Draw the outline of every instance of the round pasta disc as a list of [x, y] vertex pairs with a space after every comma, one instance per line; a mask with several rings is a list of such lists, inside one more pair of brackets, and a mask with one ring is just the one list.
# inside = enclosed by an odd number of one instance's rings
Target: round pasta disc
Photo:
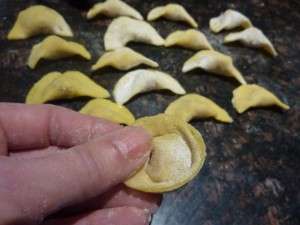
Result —
[[196, 176], [202, 167], [206, 156], [206, 147], [200, 133], [191, 125], [177, 117], [164, 114], [159, 114], [155, 116], [145, 117], [137, 120], [131, 125], [142, 127], [148, 130], [153, 137], [153, 146], [149, 157], [145, 164], [132, 176], [123, 183], [129, 187], [145, 192], [162, 193], [174, 190], [186, 184]]

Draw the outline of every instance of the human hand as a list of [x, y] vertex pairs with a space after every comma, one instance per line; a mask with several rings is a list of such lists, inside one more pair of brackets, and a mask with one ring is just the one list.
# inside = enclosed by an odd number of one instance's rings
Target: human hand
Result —
[[161, 199], [159, 195], [139, 192], [125, 187], [121, 182], [132, 174], [142, 165], [149, 155], [149, 151], [151, 147], [151, 137], [144, 129], [135, 127], [123, 127], [108, 121], [87, 116], [61, 107], [50, 105], [31, 105], [0, 103], [0, 222], [5, 225], [20, 224], [66, 225], [95, 224], [99, 225], [106, 224], [125, 224], [136, 225], [149, 223], [150, 214], [157, 210]]

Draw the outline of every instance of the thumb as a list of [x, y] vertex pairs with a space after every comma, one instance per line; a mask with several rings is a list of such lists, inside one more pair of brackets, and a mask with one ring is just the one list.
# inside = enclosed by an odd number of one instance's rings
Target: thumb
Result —
[[5, 215], [6, 210], [10, 210], [10, 215], [13, 209], [19, 217], [19, 221], [23, 219], [28, 219], [32, 221], [38, 221], [63, 207], [80, 202], [98, 195], [114, 185], [121, 182], [135, 172], [144, 162], [147, 158], [149, 154], [151, 146], [151, 137], [149, 133], [142, 128], [134, 127], [126, 127], [112, 132], [84, 144], [43, 157], [35, 159], [20, 161], [12, 161], [9, 171], [10, 177], [5, 180], [6, 188], [13, 191], [12, 195], [10, 199], [11, 208], [0, 212], [0, 217]]

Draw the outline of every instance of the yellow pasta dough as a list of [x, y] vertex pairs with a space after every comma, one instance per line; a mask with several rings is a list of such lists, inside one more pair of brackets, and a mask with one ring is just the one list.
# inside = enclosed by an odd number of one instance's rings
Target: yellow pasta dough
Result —
[[278, 99], [275, 95], [266, 89], [258, 85], [254, 84], [249, 84], [247, 85], [242, 85], [237, 88], [233, 91], [233, 96], [232, 103], [234, 107], [238, 113], [242, 113], [246, 111], [246, 110], [250, 108], [261, 107], [266, 107], [274, 105], [286, 110], [290, 107]]
[[131, 125], [142, 127], [148, 130], [153, 137], [153, 145], [149, 159], [146, 162], [132, 177], [125, 181], [125, 184], [130, 187], [141, 191], [157, 193], [162, 193], [174, 190], [186, 184], [196, 176], [202, 167], [206, 156], [206, 148], [201, 134], [191, 125], [176, 117], [164, 114], [161, 114], [149, 117], [145, 117], [137, 120]]
[[222, 122], [231, 123], [234, 121], [226, 111], [211, 100], [201, 95], [194, 93], [191, 94], [187, 94], [179, 98], [171, 103], [167, 108], [164, 113], [170, 115], [176, 116], [187, 122], [195, 118], [208, 118], [212, 117]]
[[170, 20], [177, 21], [183, 21], [187, 23], [192, 26], [192, 27], [197, 28], [198, 26], [197, 22], [193, 19], [191, 15], [186, 11], [184, 7], [178, 4], [175, 4], [171, 3], [164, 6], [159, 6], [154, 8], [148, 13], [147, 20], [149, 21], [153, 21], [161, 17], [163, 17]]
[[100, 14], [103, 14], [107, 16], [112, 17], [126, 16], [134, 18], [139, 20], [143, 20], [143, 18], [141, 14], [133, 8], [124, 2], [120, 0], [108, 0], [104, 2], [100, 2], [96, 4], [88, 11], [87, 15], [87, 19], [91, 19], [95, 17]]
[[124, 106], [118, 104], [107, 99], [92, 99], [78, 112], [92, 116], [101, 118], [106, 119], [119, 124], [124, 124], [128, 125], [132, 124], [135, 120], [135, 118], [131, 112]]
[[107, 66], [111, 66], [117, 69], [122, 70], [128, 70], [132, 68], [141, 64], [144, 64], [153, 67], [158, 67], [158, 64], [152, 60], [147, 58], [141, 54], [127, 47], [121, 47], [109, 52], [105, 52], [92, 67], [93, 72], [94, 71]]
[[195, 50], [200, 50], [204, 49], [213, 50], [212, 46], [211, 46], [206, 37], [203, 33], [197, 30], [193, 29], [187, 29], [189, 30], [181, 31], [181, 30], [173, 32], [170, 34], [168, 36], [165, 40], [165, 47], [169, 47], [175, 45]]
[[38, 34], [54, 34], [69, 37], [73, 36], [73, 33], [70, 27], [59, 13], [53, 9], [42, 5], [35, 5], [28, 8], [20, 12], [15, 23], [9, 33], [7, 38], [10, 40], [26, 39], [30, 37], [34, 36]]
[[106, 98], [110, 96], [109, 92], [82, 73], [78, 71], [68, 71], [63, 74], [59, 72], [53, 72], [49, 73], [44, 76], [37, 82], [32, 87], [27, 95], [26, 99], [26, 103], [33, 104], [41, 104], [52, 100], [65, 99], [70, 99], [83, 96], [87, 96], [95, 98]]
[[31, 69], [35, 68], [40, 59], [55, 60], [68, 57], [75, 55], [79, 55], [86, 59], [91, 59], [91, 55], [90, 54], [84, 46], [78, 43], [64, 40], [64, 39], [54, 35], [50, 35], [41, 42], [33, 46], [31, 53], [28, 60], [28, 65]]

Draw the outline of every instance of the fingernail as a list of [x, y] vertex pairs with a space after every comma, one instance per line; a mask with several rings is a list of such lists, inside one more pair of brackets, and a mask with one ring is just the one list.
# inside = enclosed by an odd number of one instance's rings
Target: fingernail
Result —
[[113, 141], [113, 144], [116, 145], [119, 150], [124, 157], [130, 160], [134, 160], [146, 157], [150, 154], [150, 150], [152, 143], [152, 137], [149, 132], [144, 129], [140, 127], [126, 127], [124, 128], [119, 130], [115, 132], [116, 136]]

